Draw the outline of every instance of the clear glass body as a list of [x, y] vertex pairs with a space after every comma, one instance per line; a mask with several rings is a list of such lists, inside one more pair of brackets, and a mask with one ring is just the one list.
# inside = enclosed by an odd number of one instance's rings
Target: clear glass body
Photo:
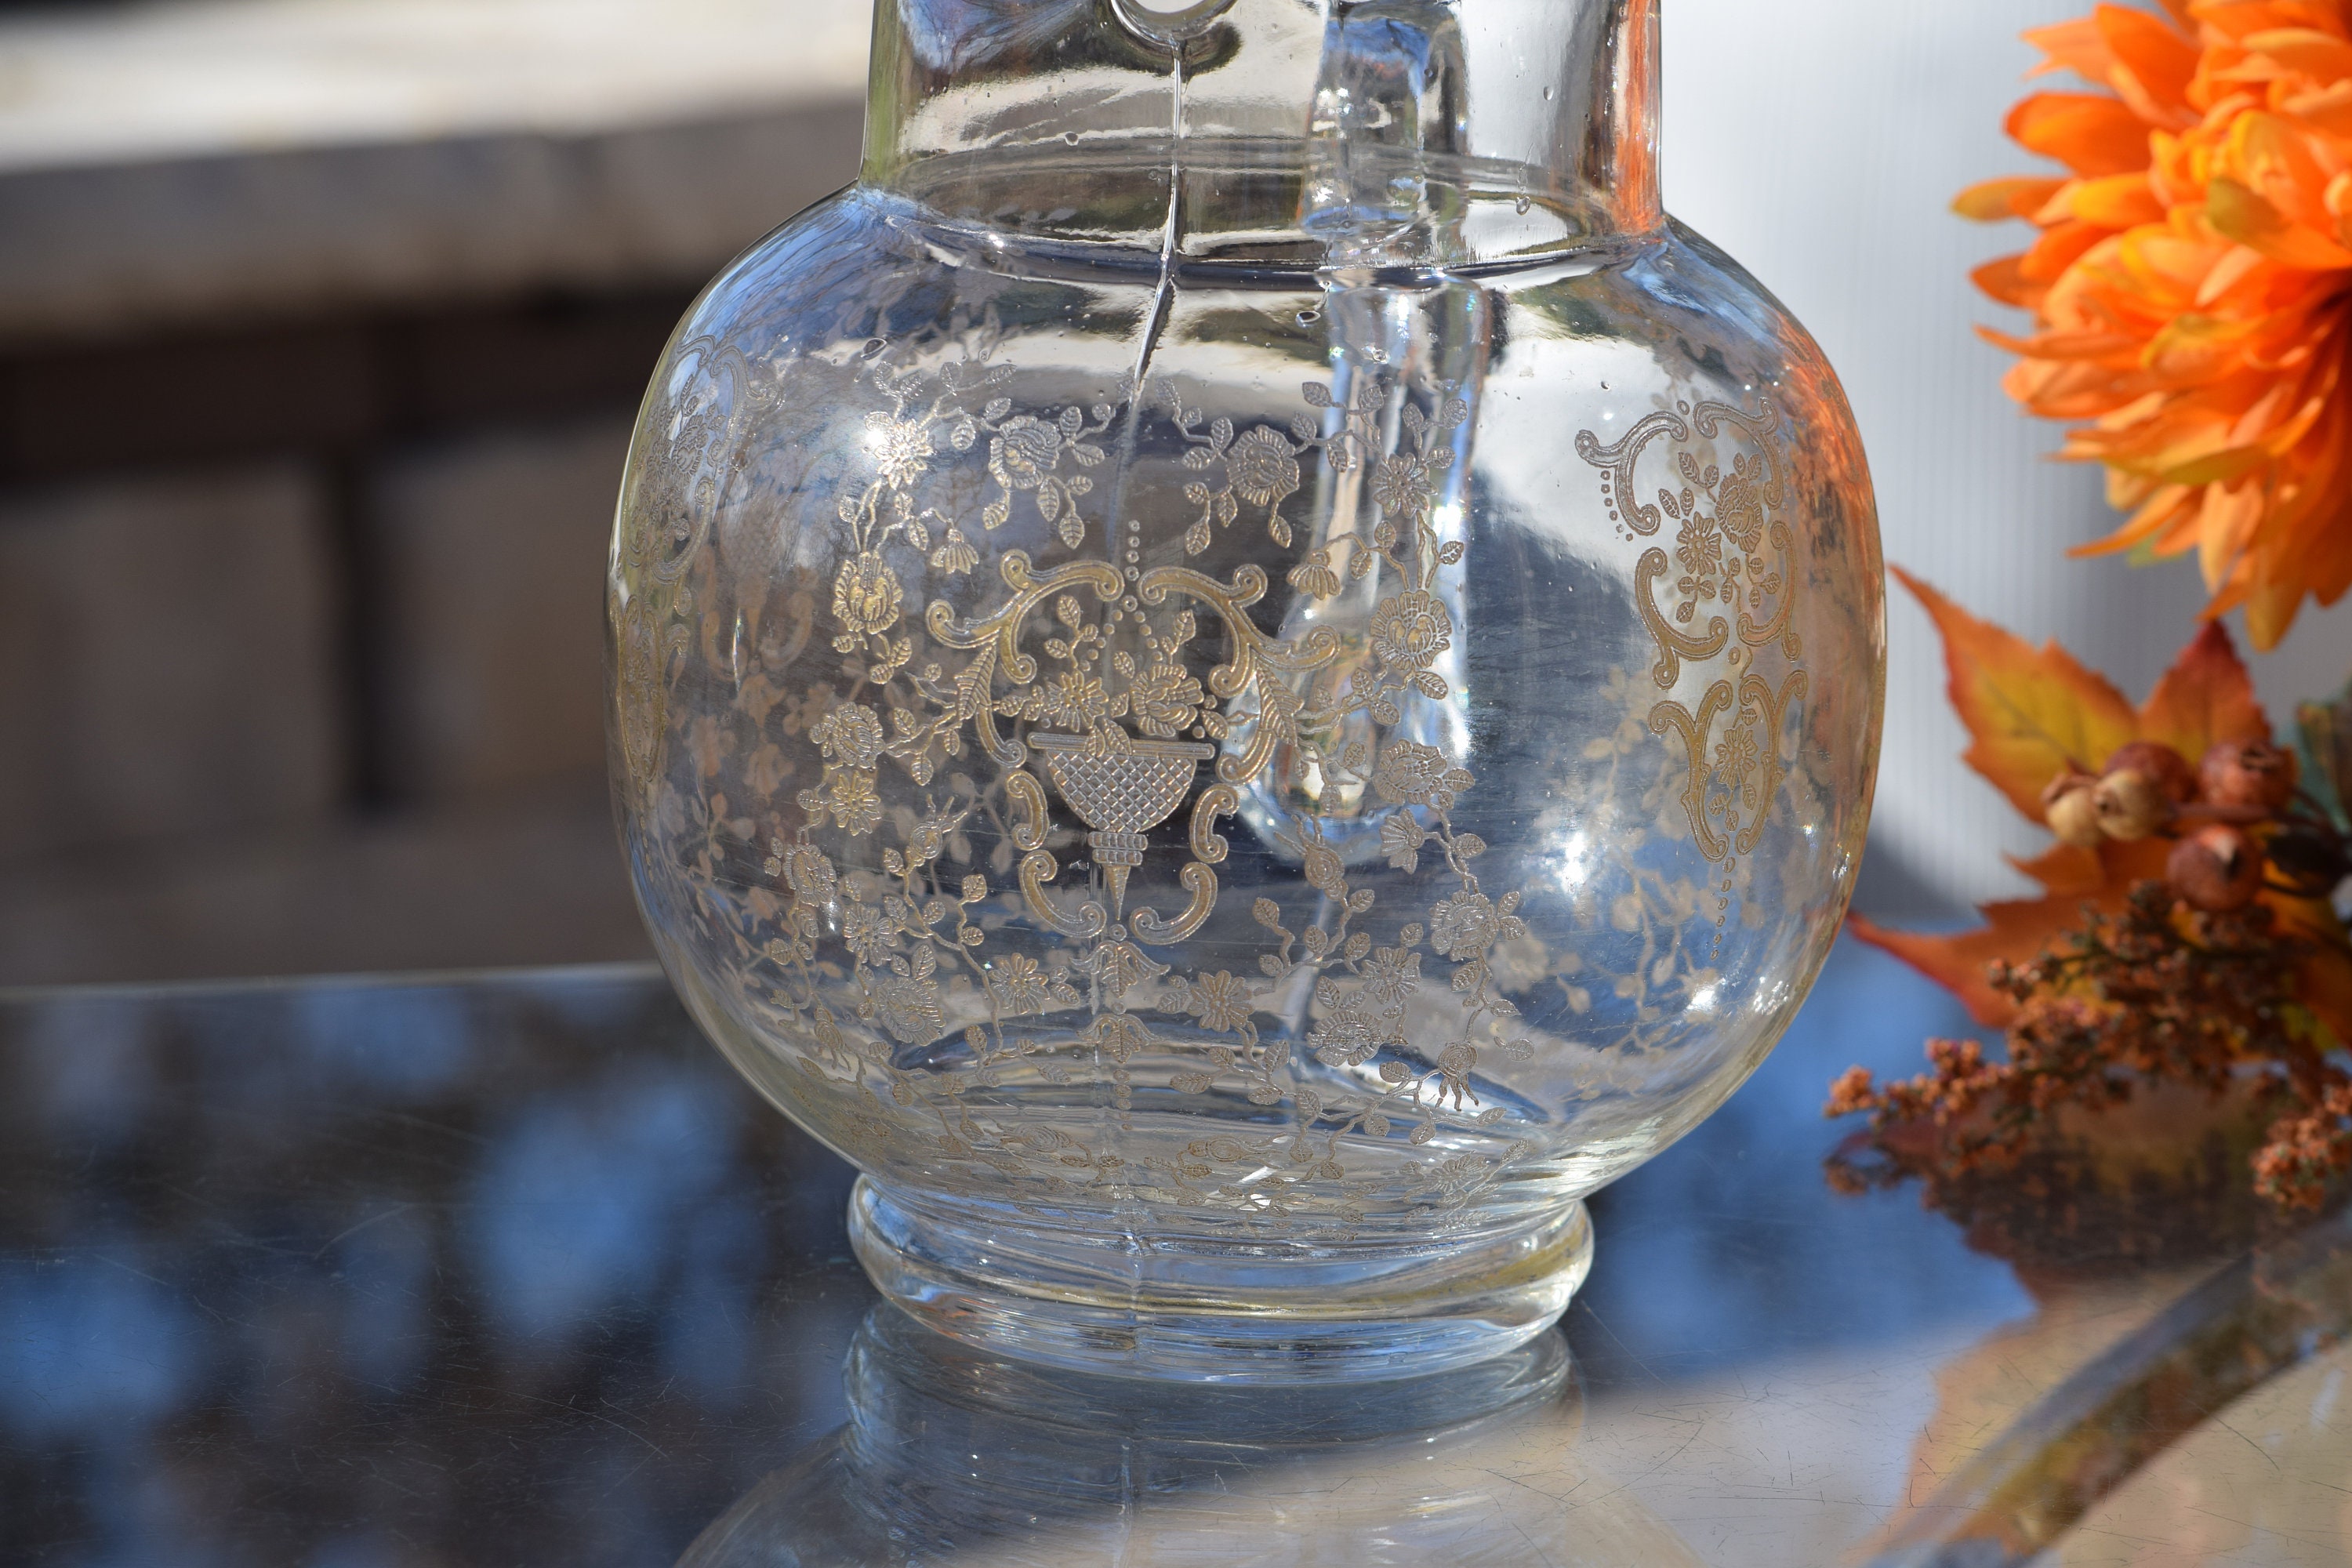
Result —
[[1176, 12], [1130, 0], [1024, 5], [885, 0], [878, 9], [865, 178], [783, 226], [715, 279], [679, 328], [650, 386], [617, 515], [609, 592], [614, 787], [636, 892], [663, 959], [696, 1016], [760, 1091], [862, 1168], [858, 1246], [886, 1292], [952, 1331], [1044, 1358], [1196, 1376], [1377, 1375], [1507, 1348], [1556, 1318], [1590, 1257], [1580, 1199], [1690, 1128], [1756, 1067], [1800, 1004], [1842, 918], [1865, 829], [1882, 693], [1881, 567], [1864, 458], [1834, 377], [1801, 329], [1736, 265], [1659, 211], [1654, 167], [1655, 9], [1632, 0], [1213, 0]]

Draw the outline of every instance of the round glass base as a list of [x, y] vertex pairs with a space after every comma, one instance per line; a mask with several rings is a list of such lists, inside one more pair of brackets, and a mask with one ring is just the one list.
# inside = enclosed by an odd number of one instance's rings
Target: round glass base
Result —
[[886, 1297], [935, 1331], [1000, 1354], [1096, 1373], [1200, 1382], [1269, 1384], [1396, 1379], [1482, 1361], [1521, 1345], [1554, 1324], [1590, 1270], [1593, 1242], [1588, 1210], [1580, 1200], [1522, 1230], [1447, 1242], [1329, 1246], [1152, 1243], [1117, 1233], [1092, 1235], [992, 1222], [992, 1214], [955, 1215], [861, 1178], [850, 1200], [850, 1233], [858, 1259]]

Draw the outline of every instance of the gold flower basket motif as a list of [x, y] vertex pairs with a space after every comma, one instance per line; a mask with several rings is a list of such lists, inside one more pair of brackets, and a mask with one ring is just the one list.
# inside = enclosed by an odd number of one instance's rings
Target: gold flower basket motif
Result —
[[1141, 863], [1150, 830], [1166, 820], [1183, 802], [1200, 763], [1214, 756], [1215, 747], [1200, 742], [1132, 739], [1113, 729], [1097, 736], [1051, 732], [1032, 733], [1028, 743], [1044, 753], [1046, 770], [1065, 801], [1090, 828], [1087, 841], [1108, 879], [1115, 913], [1121, 910], [1129, 873]]

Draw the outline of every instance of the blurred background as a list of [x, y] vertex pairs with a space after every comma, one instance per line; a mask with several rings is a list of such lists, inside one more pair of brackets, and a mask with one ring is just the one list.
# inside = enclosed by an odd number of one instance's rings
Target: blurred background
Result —
[[[603, 787], [599, 611], [605, 538], [631, 416], [661, 342], [700, 283], [741, 247], [855, 173], [868, 11], [865, 0], [156, 0], [0, 10], [0, 984], [609, 960], [643, 954]], [[2192, 566], [2065, 561], [2063, 550], [2113, 527], [2094, 472], [2046, 463], [2058, 433], [2018, 416], [1997, 387], [2005, 359], [1969, 331], [2002, 314], [1966, 284], [1969, 267], [2022, 240], [1947, 214], [1959, 185], [2029, 165], [1998, 129], [2033, 57], [2018, 30], [2086, 12], [2078, 0], [1888, 5], [1882, 0], [1666, 0], [1665, 189], [1671, 209], [1738, 257], [1814, 331], [1845, 380], [1874, 461], [1888, 556], [2033, 639], [2057, 635], [2137, 698], [2189, 634], [2201, 593]], [[1965, 770], [1926, 617], [1893, 603], [1886, 752], [1863, 904], [1896, 918], [1941, 921], [2021, 886], [1999, 858], [2040, 837]], [[2273, 710], [2341, 683], [2352, 663], [2351, 605], [2304, 620], [2256, 674]]]

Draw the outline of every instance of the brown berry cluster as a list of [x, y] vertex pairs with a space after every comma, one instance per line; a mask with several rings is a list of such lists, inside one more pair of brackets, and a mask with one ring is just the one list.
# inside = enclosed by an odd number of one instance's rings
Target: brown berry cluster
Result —
[[2052, 779], [2042, 796], [2046, 824], [2062, 841], [2083, 848], [2164, 836], [2174, 841], [2166, 864], [2166, 881], [2179, 900], [2201, 912], [2222, 913], [2246, 907], [2267, 886], [2308, 896], [2323, 895], [2350, 869], [2342, 838], [2323, 814], [2301, 808], [2295, 755], [2266, 741], [2224, 742], [2213, 745], [2195, 767], [2173, 747], [2137, 740], [2115, 752], [2097, 776], [2071, 767]]
[[2298, 998], [2300, 970], [2312, 944], [2279, 927], [2269, 905], [2249, 900], [2220, 911], [2197, 908], [2173, 886], [2149, 879], [2135, 885], [2120, 915], [2089, 912], [2084, 931], [2062, 937], [2028, 964], [1992, 964], [1991, 984], [2018, 1004], [2006, 1060], [1990, 1060], [1975, 1040], [1931, 1040], [1928, 1073], [1878, 1086], [1865, 1068], [1853, 1068], [1833, 1083], [1828, 1115], [1868, 1112], [1883, 1153], [1916, 1167], [1961, 1172], [2015, 1161], [2043, 1139], [2054, 1112], [2066, 1106], [2095, 1110], [2125, 1103], [2143, 1086], [2170, 1081], [2201, 1090], [2217, 1100], [2235, 1088], [2250, 1091], [2273, 1119], [2252, 1163], [2256, 1191], [2285, 1206], [2317, 1205], [2331, 1181], [2352, 1165], [2352, 1079], [2330, 1055], [2331, 1037]]

